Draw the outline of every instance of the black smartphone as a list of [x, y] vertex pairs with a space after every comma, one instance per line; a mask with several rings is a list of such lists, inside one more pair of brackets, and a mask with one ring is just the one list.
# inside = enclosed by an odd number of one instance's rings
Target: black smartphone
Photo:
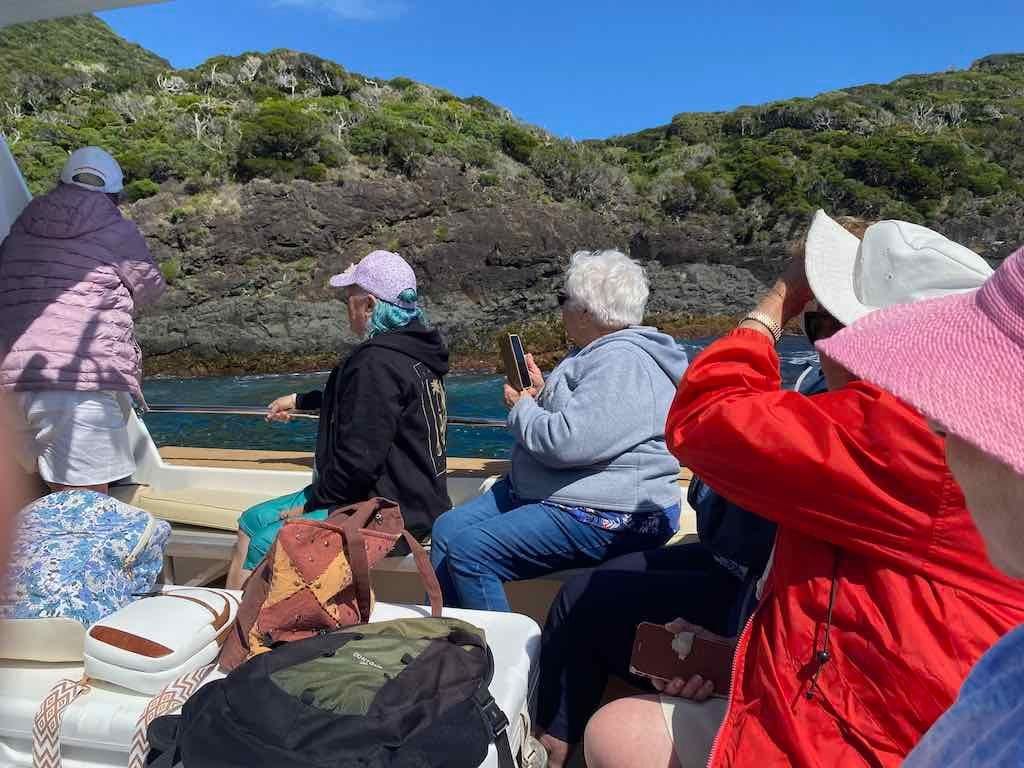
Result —
[[522, 391], [529, 387], [530, 383], [529, 371], [526, 363], [525, 354], [520, 336], [516, 334], [508, 334], [502, 345], [501, 352], [507, 380], [511, 386], [517, 390]]

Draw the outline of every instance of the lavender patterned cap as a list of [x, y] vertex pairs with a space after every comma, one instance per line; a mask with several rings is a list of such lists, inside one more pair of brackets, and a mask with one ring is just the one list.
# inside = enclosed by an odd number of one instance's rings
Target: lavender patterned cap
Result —
[[342, 273], [333, 276], [330, 280], [331, 287], [345, 287], [355, 285], [384, 301], [406, 309], [415, 309], [417, 303], [403, 300], [399, 297], [404, 291], [417, 289], [416, 277], [412, 268], [403, 258], [396, 253], [380, 250], [376, 250], [367, 255], [357, 264], [352, 265]]

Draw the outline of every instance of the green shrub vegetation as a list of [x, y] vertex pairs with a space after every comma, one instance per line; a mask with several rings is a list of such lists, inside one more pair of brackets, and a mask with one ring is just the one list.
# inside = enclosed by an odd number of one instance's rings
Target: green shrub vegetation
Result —
[[175, 256], [159, 263], [159, 268], [165, 280], [169, 285], [173, 285], [181, 274], [182, 265], [179, 257]]
[[85, 16], [0, 28], [0, 125], [34, 193], [50, 189], [69, 150], [87, 143], [105, 147], [119, 159], [126, 174], [125, 197], [129, 202], [156, 194], [164, 183], [196, 195], [229, 182], [260, 178], [322, 182], [340, 177], [339, 167], [353, 163], [415, 178], [429, 162], [449, 162], [474, 173], [480, 187], [496, 186], [508, 174], [509, 158], [525, 168], [517, 173], [540, 195], [600, 210], [629, 200], [643, 216], [675, 219], [755, 208], [760, 227], [822, 207], [841, 215], [896, 216], [926, 222], [940, 211], [961, 210], [986, 214], [1022, 203], [1024, 188], [1024, 55], [1002, 54], [984, 58], [966, 70], [903, 78], [887, 85], [871, 85], [719, 113], [679, 114], [667, 125], [603, 141], [576, 143], [560, 140], [514, 119], [508, 111], [479, 96], [462, 99], [404, 77], [374, 81], [316, 56], [287, 50], [214, 57], [193, 69], [174, 71], [166, 61], [118, 37], [97, 17]]
[[539, 142], [534, 134], [520, 126], [513, 124], [509, 124], [502, 127], [500, 138], [503, 151], [511, 157], [521, 163], [528, 163], [533, 152]]
[[129, 203], [155, 195], [160, 191], [159, 185], [147, 177], [142, 179], [137, 179], [125, 185], [123, 192], [123, 197], [125, 201]]

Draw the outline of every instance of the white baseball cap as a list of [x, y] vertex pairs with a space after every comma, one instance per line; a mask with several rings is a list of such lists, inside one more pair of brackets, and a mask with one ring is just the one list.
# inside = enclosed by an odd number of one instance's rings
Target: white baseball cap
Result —
[[[97, 147], [89, 146], [77, 149], [70, 155], [61, 172], [60, 178], [63, 183], [77, 186], [88, 190], [109, 193], [116, 193], [123, 190], [123, 173], [117, 161], [107, 152]], [[90, 174], [102, 180], [102, 187], [84, 180], [75, 180], [81, 174]]]
[[844, 325], [849, 325], [877, 309], [974, 290], [980, 287], [994, 272], [983, 258], [971, 250], [923, 226], [903, 221], [887, 220], [870, 225], [861, 241], [820, 209], [815, 215], [806, 239], [805, 266], [808, 282], [819, 304]]

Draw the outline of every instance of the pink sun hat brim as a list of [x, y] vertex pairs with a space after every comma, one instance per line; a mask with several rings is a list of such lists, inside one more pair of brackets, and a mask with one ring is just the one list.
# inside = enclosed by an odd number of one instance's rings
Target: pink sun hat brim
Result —
[[946, 429], [1024, 475], [1024, 253], [1022, 248], [978, 291], [890, 307], [872, 313], [816, 346], [820, 352], [856, 375], [879, 386], [913, 406]]

